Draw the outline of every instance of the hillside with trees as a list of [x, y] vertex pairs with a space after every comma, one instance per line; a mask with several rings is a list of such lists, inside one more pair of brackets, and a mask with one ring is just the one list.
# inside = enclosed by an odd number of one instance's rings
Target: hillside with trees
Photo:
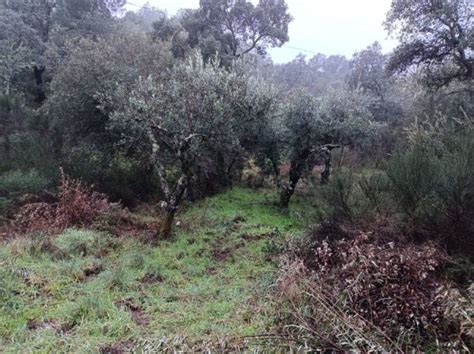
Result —
[[377, 41], [348, 58], [341, 55], [299, 55], [288, 63], [274, 64], [267, 50], [287, 44], [292, 16], [285, 0], [200, 0], [197, 9], [182, 9], [171, 17], [165, 10], [146, 5], [135, 11], [126, 11], [126, 0], [0, 0], [0, 352], [95, 352], [216, 351], [467, 351], [474, 351], [474, 17], [471, 0], [392, 0], [384, 25], [387, 32], [398, 38], [398, 46], [387, 54]]

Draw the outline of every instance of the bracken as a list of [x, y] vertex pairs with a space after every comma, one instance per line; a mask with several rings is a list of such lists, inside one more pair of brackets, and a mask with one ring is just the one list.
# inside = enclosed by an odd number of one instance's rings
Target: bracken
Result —
[[54, 203], [35, 203], [27, 204], [20, 208], [16, 214], [11, 226], [11, 232], [14, 233], [28, 234], [36, 231], [41, 231], [49, 234], [58, 233], [71, 226], [86, 227], [90, 227], [98, 217], [106, 213], [111, 209], [111, 205], [105, 195], [92, 191], [92, 187], [86, 186], [79, 181], [69, 178], [61, 167], [60, 172], [60, 184], [58, 190], [58, 201]]

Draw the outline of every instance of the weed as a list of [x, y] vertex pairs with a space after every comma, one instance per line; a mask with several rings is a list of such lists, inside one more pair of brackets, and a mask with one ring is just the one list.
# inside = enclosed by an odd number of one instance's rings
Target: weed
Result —
[[124, 264], [129, 268], [137, 270], [143, 269], [145, 265], [146, 261], [144, 256], [138, 251], [133, 251], [125, 255], [125, 260]]
[[124, 267], [120, 266], [116, 268], [106, 271], [101, 274], [101, 279], [107, 288], [111, 290], [116, 289], [116, 290], [125, 291], [130, 290], [134, 285], [134, 278], [133, 274]]
[[114, 243], [111, 237], [105, 234], [90, 230], [68, 229], [54, 239], [54, 244], [67, 255], [74, 256], [85, 257], [89, 255], [102, 256], [114, 248]]

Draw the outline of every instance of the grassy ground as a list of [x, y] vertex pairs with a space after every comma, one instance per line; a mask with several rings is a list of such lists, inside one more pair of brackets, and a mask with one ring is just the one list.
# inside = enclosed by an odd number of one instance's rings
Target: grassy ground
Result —
[[274, 319], [271, 298], [271, 287], [274, 280], [275, 265], [268, 259], [268, 254], [285, 235], [299, 232], [314, 216], [315, 210], [305, 200], [294, 197], [290, 213], [283, 213], [274, 205], [276, 198], [274, 192], [256, 191], [237, 188], [194, 204], [179, 216], [174, 238], [153, 247], [131, 238], [119, 238], [89, 230], [69, 230], [51, 240], [40, 237], [12, 241], [0, 246], [0, 347], [2, 352], [108, 351], [133, 348], [152, 349], [204, 348], [210, 343], [239, 343], [242, 338], [271, 332]]

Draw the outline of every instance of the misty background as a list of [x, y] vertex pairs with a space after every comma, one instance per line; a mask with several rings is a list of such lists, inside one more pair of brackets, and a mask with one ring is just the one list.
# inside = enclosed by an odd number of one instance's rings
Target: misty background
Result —
[[[397, 40], [389, 37], [383, 26], [386, 15], [390, 7], [391, 0], [362, 0], [357, 2], [349, 0], [287, 0], [288, 7], [293, 19], [289, 26], [289, 42], [278, 48], [269, 48], [268, 53], [275, 63], [287, 63], [301, 53], [309, 57], [319, 53], [327, 55], [343, 55], [349, 58], [357, 51], [368, 46], [376, 41], [380, 43], [385, 54], [395, 48]], [[145, 6], [150, 6], [165, 11], [171, 16], [175, 15], [180, 9], [194, 9], [199, 7], [199, 0], [134, 0], [126, 3], [126, 9], [130, 11], [136, 11]]]

